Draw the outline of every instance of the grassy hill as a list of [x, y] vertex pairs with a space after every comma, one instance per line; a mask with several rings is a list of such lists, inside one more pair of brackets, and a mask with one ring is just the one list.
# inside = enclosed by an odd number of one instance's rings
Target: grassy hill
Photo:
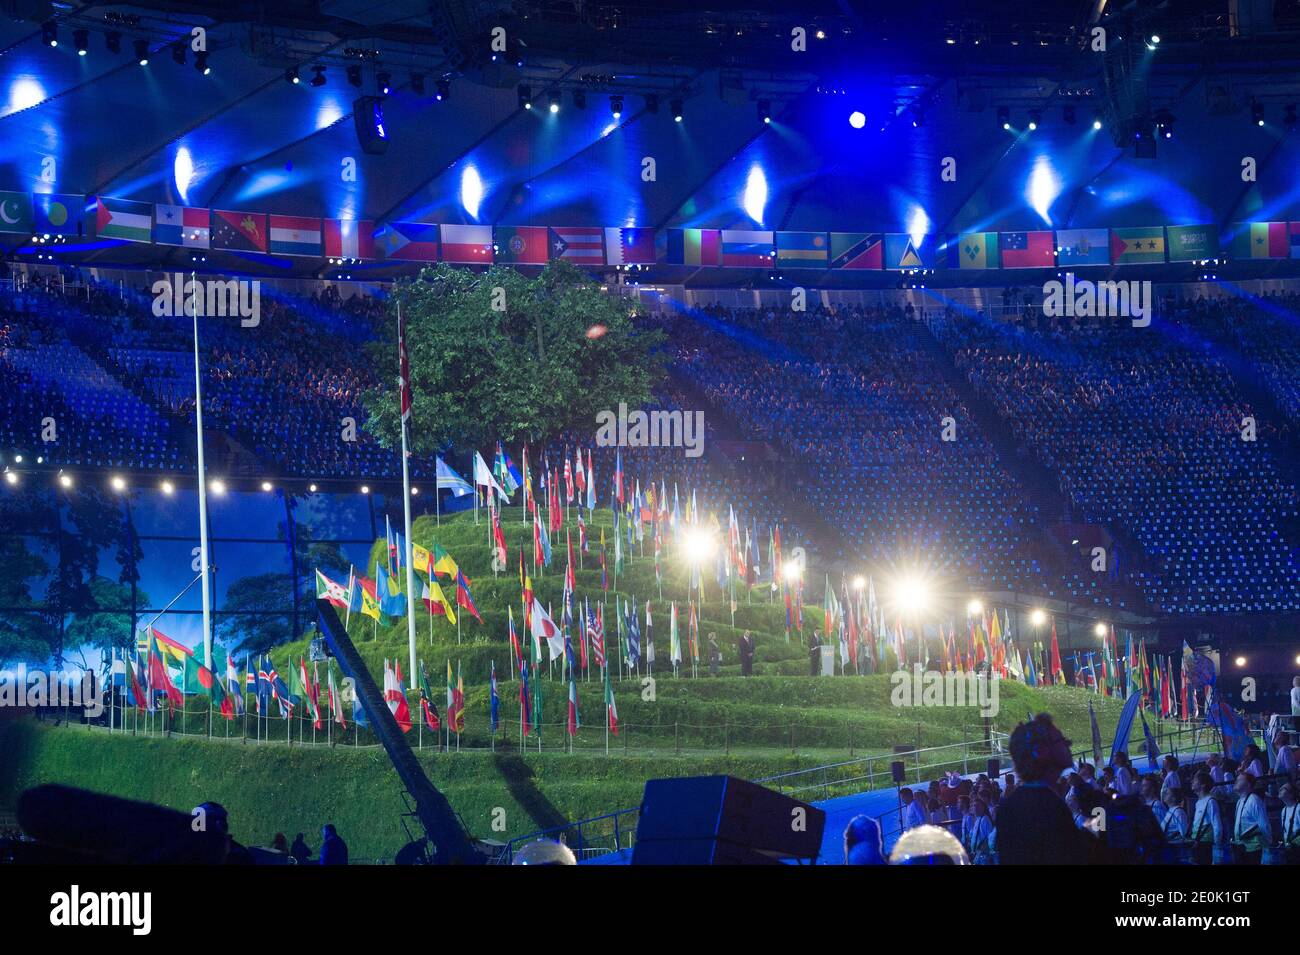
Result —
[[[678, 601], [681, 638], [688, 656], [685, 607], [688, 569], [669, 544], [662, 561], [664, 601], [660, 601], [652, 556], [625, 558], [614, 591], [610, 513], [597, 511], [592, 552], [577, 575], [577, 594], [595, 600], [602, 596], [596, 541], [605, 527], [611, 588], [605, 618], [614, 660], [614, 599], [653, 600], [658, 661], [652, 688], [635, 679], [613, 680], [622, 729], [606, 754], [603, 690], [597, 673], [578, 684], [583, 725], [572, 743], [563, 734], [566, 687], [557, 668], [544, 684], [541, 752], [534, 736], [523, 754], [518, 749], [518, 701], [507, 634], [506, 607], [514, 607], [518, 636], [524, 641], [517, 571], [492, 575], [486, 518], [477, 527], [470, 515], [416, 521], [414, 539], [429, 548], [435, 539], [454, 557], [470, 580], [483, 623], [464, 615], [460, 636], [446, 620], [418, 612], [419, 650], [441, 709], [447, 660], [460, 667], [466, 686], [467, 725], [456, 752], [437, 752], [431, 733], [409, 734], [426, 769], [475, 836], [500, 839], [638, 804], [646, 778], [719, 773], [757, 778], [852, 758], [874, 757], [868, 767], [885, 779], [895, 746], [937, 747], [982, 740], [986, 728], [975, 707], [894, 707], [889, 676], [814, 678], [806, 676], [807, 652], [796, 633], [787, 641], [783, 609], [763, 586], [737, 591], [734, 627], [728, 600], [706, 568], [700, 636], [715, 632], [725, 660], [721, 676], [674, 677], [668, 667], [668, 600]], [[251, 843], [268, 843], [276, 831], [311, 833], [328, 820], [339, 826], [359, 859], [388, 859], [403, 843], [401, 786], [382, 749], [353, 729], [329, 746], [305, 723], [295, 721], [287, 746], [283, 719], [266, 720], [261, 743], [255, 721], [214, 721], [214, 739], [207, 739], [206, 700], [188, 697], [185, 715], [174, 727], [188, 735], [165, 738], [15, 722], [0, 728], [0, 807], [10, 807], [24, 787], [53, 780], [186, 809], [211, 798], [228, 806], [237, 836]], [[1032, 688], [1010, 682], [1000, 684], [999, 710], [987, 729], [1006, 734], [1030, 712], [1051, 711], [1080, 750], [1090, 738], [1087, 703], [1093, 699], [1105, 741], [1110, 742], [1121, 704], [1065, 687]], [[377, 679], [386, 658], [407, 661], [407, 630], [403, 618], [380, 625], [354, 615], [347, 629]], [[533, 586], [559, 617], [564, 546], [562, 535], [553, 544], [557, 559]], [[758, 646], [755, 678], [740, 678], [736, 640], [745, 627], [754, 631]], [[503, 724], [494, 738], [488, 728], [488, 672], [496, 662]], [[531, 551], [531, 531], [511, 508], [503, 524], [512, 550], [525, 538]], [[925, 780], [941, 771], [932, 763], [961, 756], [958, 748], [907, 766]], [[281, 674], [306, 651], [306, 639], [274, 651]], [[971, 772], [983, 766], [983, 749], [969, 748]], [[809, 630], [822, 614], [814, 605], [804, 613]], [[495, 811], [504, 810], [504, 831], [492, 827]], [[371, 560], [383, 553], [378, 541]]]

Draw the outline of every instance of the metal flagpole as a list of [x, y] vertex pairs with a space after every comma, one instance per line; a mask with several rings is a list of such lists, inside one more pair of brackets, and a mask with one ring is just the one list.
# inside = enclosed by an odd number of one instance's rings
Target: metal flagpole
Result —
[[[198, 332], [198, 301], [196, 273], [191, 271], [191, 281], [194, 285], [195, 295], [190, 304], [193, 328], [193, 345], [195, 380], [195, 408], [197, 451], [197, 472], [200, 537], [200, 552], [202, 587], [202, 616], [204, 659], [205, 667], [210, 671], [212, 667], [211, 601], [209, 555], [209, 534], [206, 498], [206, 481], [201, 390], [201, 371]], [[209, 697], [208, 732], [211, 736], [211, 701]]]
[[[405, 326], [399, 300], [397, 307], [400, 370], [399, 377], [401, 416], [402, 471], [404, 498], [405, 555], [407, 586], [407, 609], [409, 660], [410, 673], [416, 673], [416, 635], [413, 556], [412, 551], [412, 531], [411, 494], [408, 453], [407, 429], [411, 414], [411, 387], [409, 379], [409, 367], [405, 341]], [[436, 493], [436, 479], [435, 475], [435, 497]]]

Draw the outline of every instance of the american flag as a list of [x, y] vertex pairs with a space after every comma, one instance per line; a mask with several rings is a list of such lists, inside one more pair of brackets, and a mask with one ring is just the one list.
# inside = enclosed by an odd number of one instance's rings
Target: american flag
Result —
[[587, 610], [587, 635], [597, 667], [603, 667], [605, 663], [605, 655], [603, 631], [602, 625], [599, 615], [599, 611]]

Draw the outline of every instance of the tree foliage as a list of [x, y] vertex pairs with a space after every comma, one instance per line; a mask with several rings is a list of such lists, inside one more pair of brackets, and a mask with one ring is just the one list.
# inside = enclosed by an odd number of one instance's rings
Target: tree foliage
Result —
[[397, 287], [385, 338], [370, 348], [386, 384], [363, 398], [369, 417], [365, 427], [389, 447], [400, 442], [397, 384], [396, 305], [400, 304], [407, 323], [407, 345], [413, 390], [412, 450], [422, 454], [489, 447], [497, 440], [546, 440], [566, 431], [595, 431], [595, 414], [624, 402], [635, 408], [647, 402], [664, 373], [663, 334], [646, 327], [635, 305], [604, 292], [576, 267], [555, 261], [533, 279], [509, 267], [495, 267], [482, 274], [440, 265]]

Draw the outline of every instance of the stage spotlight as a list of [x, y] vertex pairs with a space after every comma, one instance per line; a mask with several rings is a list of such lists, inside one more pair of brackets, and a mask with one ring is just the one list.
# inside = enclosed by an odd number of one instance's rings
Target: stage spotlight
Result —
[[317, 485], [313, 483], [309, 485], [308, 489], [310, 493], [317, 493]]
[[320, 65], [312, 66], [313, 76], [309, 83], [310, 86], [317, 88], [324, 86], [326, 83], [326, 67]]
[[517, 97], [519, 107], [529, 110], [532, 110], [532, 104], [531, 89], [526, 85], [519, 85], [517, 88]]
[[866, 118], [863, 112], [856, 110], [850, 113], [849, 118], [850, 125], [856, 129], [862, 129], [866, 123]]
[[1065, 123], [1072, 126], [1075, 125], [1077, 117], [1076, 108], [1074, 105], [1066, 105], [1063, 109], [1063, 118]]
[[359, 491], [363, 494], [370, 494], [370, 489], [368, 485], [362, 485]]
[[1252, 105], [1252, 118], [1256, 125], [1262, 127], [1265, 123], [1264, 112], [1264, 108], [1262, 103], [1255, 101]]
[[865, 588], [866, 584], [866, 579], [861, 575], [854, 576], [853, 585], [856, 590], [861, 590]]
[[1032, 131], [1036, 130], [1041, 120], [1041, 113], [1037, 110], [1032, 110], [1029, 114], [1028, 130]]
[[645, 98], [646, 111], [652, 114], [657, 114], [659, 111], [659, 96], [656, 94], [648, 94]]
[[411, 491], [412, 496], [417, 496], [419, 492], [419, 488], [416, 486], [412, 486]]
[[446, 79], [439, 79], [435, 85], [436, 91], [435, 96], [437, 101], [442, 102], [450, 99], [450, 81]]
[[982, 602], [978, 599], [971, 599], [967, 605], [967, 612], [969, 616], [980, 616], [983, 612], [984, 608]]
[[149, 59], [149, 45], [146, 39], [141, 38], [133, 41], [133, 47], [136, 58], [140, 66], [144, 66], [148, 65]]
[[346, 74], [348, 82], [352, 87], [360, 88], [362, 84], [362, 75], [361, 66], [357, 64], [351, 64], [346, 69]]
[[997, 112], [997, 121], [999, 126], [1004, 130], [1010, 130], [1010, 112], [1008, 107], [998, 107]]
[[172, 46], [172, 57], [174, 62], [178, 65], [185, 65], [187, 58], [187, 53], [185, 45], [180, 42]]
[[17, 473], [9, 470], [4, 471], [5, 480], [10, 486], [17, 485], [19, 479]]
[[1157, 132], [1160, 137], [1166, 139], [1172, 138], [1173, 132], [1174, 116], [1170, 111], [1163, 109], [1156, 113], [1155, 120]]
[[261, 489], [266, 492], [270, 492], [273, 488], [272, 484], [268, 481], [262, 481], [261, 484]]
[[285, 71], [285, 80], [295, 85], [300, 84], [300, 79], [298, 67], [295, 66], [290, 68]]
[[111, 53], [117, 54], [121, 52], [121, 34], [117, 31], [109, 31], [105, 36], [105, 41], [106, 49]]
[[[203, 75], [209, 75], [211, 71], [208, 61], [208, 54], [205, 50], [196, 54], [196, 58], [194, 62], [194, 68]], [[313, 79], [313, 85], [319, 85]], [[317, 67], [318, 70], [324, 70], [320, 67]], [[324, 83], [323, 78], [320, 83]]]
[[1103, 127], [1103, 118], [1101, 112], [1098, 111], [1094, 113], [1093, 128], [1095, 130], [1101, 130]]
[[59, 482], [62, 487], [66, 488], [70, 488], [73, 483], [71, 476], [66, 474], [59, 474]]
[[412, 91], [417, 95], [424, 95], [426, 90], [424, 74], [416, 72], [411, 74], [410, 81]]
[[792, 560], [786, 562], [783, 567], [783, 573], [786, 580], [792, 582], [796, 582], [802, 577], [803, 569], [797, 561]]
[[23, 461], [23, 457], [21, 454], [17, 454], [14, 458], [15, 463], [21, 464]]
[[1243, 656], [1237, 656], [1234, 660], [1235, 665], [1239, 667], [1244, 667], [1247, 662], [1247, 658]]
[[926, 609], [929, 601], [929, 595], [928, 588], [924, 581], [915, 576], [908, 576], [898, 581], [895, 586], [895, 602], [899, 610], [905, 613], [918, 613]]
[[160, 488], [164, 494], [169, 496], [173, 494], [174, 490], [174, 486], [171, 481], [165, 480], [161, 482]]
[[551, 91], [548, 95], [550, 113], [554, 114], [558, 113], [561, 107], [561, 94], [557, 91]]
[[42, 23], [42, 42], [51, 47], [58, 47], [58, 27], [56, 21], [50, 20]]
[[79, 56], [83, 56], [87, 55], [88, 49], [88, 41], [89, 31], [85, 29], [79, 29], [73, 32], [74, 42], [74, 46]]
[[1046, 612], [1040, 608], [1035, 608], [1030, 615], [1030, 621], [1033, 626], [1037, 627], [1041, 626], [1046, 622], [1047, 616]]
[[214, 479], [209, 482], [209, 491], [215, 495], [220, 496], [224, 494], [226, 489], [224, 482], [220, 479]]
[[683, 101], [680, 99], [674, 99], [670, 101], [670, 107], [675, 122], [681, 123], [683, 119]]
[[391, 75], [387, 72], [380, 72], [376, 74], [376, 85], [380, 94], [386, 96], [390, 94], [391, 88]]
[[126, 484], [125, 479], [118, 475], [113, 475], [110, 480], [110, 484], [113, 490], [120, 492], [126, 490]]
[[610, 97], [610, 107], [613, 118], [618, 121], [621, 117], [624, 106], [624, 97], [620, 95], [615, 95]]
[[684, 552], [691, 563], [698, 565], [712, 557], [716, 550], [716, 541], [712, 534], [702, 530], [696, 529], [687, 532], [684, 539]]
[[771, 105], [769, 100], [761, 99], [757, 103], [757, 108], [759, 119], [765, 124], [771, 124]]
[[913, 128], [917, 128], [924, 126], [925, 120], [924, 113], [918, 108], [914, 108], [912, 112], [911, 124]]
[[1151, 34], [1146, 41], [1146, 46], [1148, 50], [1155, 50], [1161, 42], [1160, 36], [1156, 34]]
[[573, 100], [575, 108], [580, 109], [586, 109], [587, 104], [585, 91], [581, 90], [578, 90], [573, 92]]
[[1098, 622], [1094, 627], [1094, 634], [1098, 637], [1104, 638], [1108, 634], [1108, 629], [1106, 624], [1102, 622]]

